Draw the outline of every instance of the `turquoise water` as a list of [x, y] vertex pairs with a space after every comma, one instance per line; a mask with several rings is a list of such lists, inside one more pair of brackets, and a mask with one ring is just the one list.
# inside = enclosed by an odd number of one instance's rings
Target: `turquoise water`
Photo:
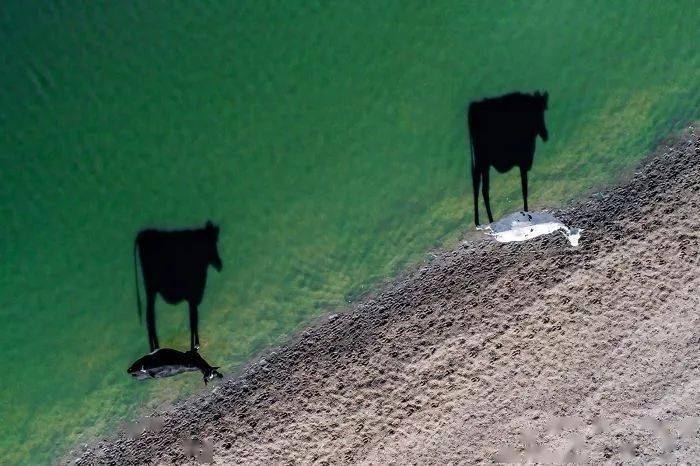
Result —
[[[141, 384], [129, 379], [124, 369], [147, 350], [146, 330], [137, 323], [131, 251], [136, 231], [148, 226], [168, 228], [200, 225], [210, 218], [221, 225], [220, 251], [225, 265], [222, 274], [211, 272], [200, 325], [203, 355], [230, 371], [253, 354], [328, 309], [342, 307], [375, 284], [421, 258], [430, 247], [453, 240], [473, 223], [463, 108], [472, 99], [518, 90], [549, 90], [549, 143], [539, 145], [530, 179], [532, 208], [554, 205], [612, 179], [643, 156], [658, 139], [700, 115], [700, 12], [696, 2], [561, 2], [264, 2], [92, 2], [88, 3], [5, 1], [0, 7], [0, 168], [0, 311], [4, 369], [0, 385], [0, 457], [9, 464], [48, 462], [73, 444], [114, 427], [151, 405], [189, 393], [202, 385], [195, 375]], [[189, 339], [186, 308], [158, 304], [160, 344], [186, 349]], [[518, 174], [492, 176], [492, 202], [496, 216], [521, 208]]]

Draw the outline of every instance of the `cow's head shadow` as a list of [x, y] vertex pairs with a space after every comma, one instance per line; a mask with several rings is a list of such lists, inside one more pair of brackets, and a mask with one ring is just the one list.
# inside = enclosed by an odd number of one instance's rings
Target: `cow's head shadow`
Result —
[[517, 166], [520, 171], [523, 196], [524, 211], [528, 211], [528, 172], [533, 164], [537, 136], [546, 142], [549, 136], [545, 121], [544, 114], [548, 107], [548, 92], [540, 93], [539, 91], [533, 94], [513, 93], [469, 103], [467, 114], [467, 126], [469, 134], [474, 201], [474, 214], [475, 224], [479, 226], [478, 196], [480, 183], [489, 220], [493, 223], [489, 195], [489, 168], [494, 167], [499, 173], [504, 173]]
[[223, 268], [223, 263], [219, 255], [218, 249], [219, 227], [214, 225], [210, 220], [206, 222], [205, 229], [209, 237], [204, 241], [207, 249], [208, 263], [214, 267], [219, 273]]

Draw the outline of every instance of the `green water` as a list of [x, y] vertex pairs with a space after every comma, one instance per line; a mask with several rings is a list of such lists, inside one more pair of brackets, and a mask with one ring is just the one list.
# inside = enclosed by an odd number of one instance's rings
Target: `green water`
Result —
[[[146, 383], [130, 381], [124, 369], [147, 350], [146, 330], [137, 323], [133, 281], [132, 240], [140, 228], [196, 226], [210, 218], [221, 225], [220, 251], [225, 265], [222, 274], [211, 273], [201, 315], [202, 354], [230, 370], [318, 314], [344, 305], [373, 285], [418, 259], [431, 247], [455, 238], [472, 224], [463, 111], [469, 100], [516, 90], [549, 90], [549, 143], [539, 145], [531, 177], [532, 207], [553, 206], [613, 177], [634, 163], [664, 135], [700, 115], [700, 9], [697, 2], [579, 2], [352, 1], [260, 2], [51, 2], [5, 1], [0, 4], [0, 258], [0, 343], [4, 351], [0, 389], [0, 463], [46, 463], [76, 443], [105, 432], [149, 406], [199, 389], [202, 381], [194, 375]], [[189, 341], [185, 306], [171, 307], [157, 304], [162, 345], [185, 348]], [[492, 202], [498, 215], [521, 208], [518, 174], [492, 177]]]

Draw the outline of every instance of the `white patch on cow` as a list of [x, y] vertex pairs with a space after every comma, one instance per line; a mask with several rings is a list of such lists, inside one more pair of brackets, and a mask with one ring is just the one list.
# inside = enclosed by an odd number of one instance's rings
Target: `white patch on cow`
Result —
[[537, 237], [553, 233], [558, 231], [562, 233], [573, 247], [578, 246], [582, 230], [577, 228], [569, 228], [548, 212], [520, 212], [511, 214], [495, 222], [477, 227], [480, 230], [493, 237], [496, 241], [505, 243], [526, 241]]

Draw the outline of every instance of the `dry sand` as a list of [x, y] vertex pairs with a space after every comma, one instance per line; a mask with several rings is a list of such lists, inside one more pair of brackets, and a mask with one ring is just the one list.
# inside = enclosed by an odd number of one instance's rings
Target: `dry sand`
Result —
[[572, 248], [562, 235], [556, 234], [523, 243], [500, 244], [488, 239], [469, 241], [410, 272], [344, 312], [323, 319], [215, 388], [162, 411], [163, 428], [131, 438], [125, 433], [99, 441], [79, 454], [78, 464], [185, 463], [212, 460], [216, 463], [294, 463], [433, 464], [494, 462], [700, 462], [700, 359], [700, 131], [691, 129], [685, 135], [651, 155], [628, 183], [591, 196], [555, 214], [567, 224], [584, 229], [579, 248]]

